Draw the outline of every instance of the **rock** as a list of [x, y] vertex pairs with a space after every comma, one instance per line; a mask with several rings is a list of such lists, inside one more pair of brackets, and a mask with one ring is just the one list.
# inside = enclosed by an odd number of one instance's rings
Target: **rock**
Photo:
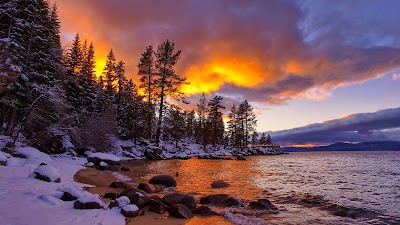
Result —
[[131, 171], [131, 169], [129, 167], [123, 166], [121, 167], [121, 171]]
[[213, 211], [210, 207], [206, 206], [200, 206], [195, 209], [191, 211], [195, 214], [202, 215], [220, 215], [217, 212]]
[[93, 162], [88, 162], [90, 163], [86, 163], [85, 166], [86, 167], [94, 168], [93, 167], [95, 166]]
[[184, 196], [179, 202], [179, 204], [183, 204], [184, 205], [191, 210], [195, 209], [197, 206], [196, 202], [193, 196], [189, 195], [184, 195]]
[[109, 187], [114, 188], [123, 188], [125, 189], [130, 187], [124, 182], [120, 181], [115, 181], [111, 183]]
[[274, 205], [267, 199], [260, 199], [256, 202], [252, 202], [249, 204], [249, 208], [259, 210], [277, 210], [278, 208]]
[[128, 205], [127, 205], [123, 207], [122, 206], [121, 213], [121, 214], [125, 216], [126, 217], [135, 217], [139, 215], [139, 211], [140, 211], [138, 207], [136, 205], [132, 204]]
[[134, 198], [133, 196], [138, 193], [143, 194], [141, 195], [145, 195], [145, 192], [142, 191], [135, 188], [129, 188], [125, 190], [120, 193], [119, 196], [124, 196], [128, 197], [132, 202], [133, 197]]
[[159, 175], [151, 178], [148, 183], [156, 185], [157, 184], [166, 185], [164, 186], [171, 187], [176, 187], [177, 184], [175, 179], [171, 176], [167, 175]]
[[203, 197], [201, 197], [200, 202], [201, 204], [205, 204], [216, 205], [223, 204], [226, 199], [228, 199], [228, 195], [224, 194], [212, 194], [214, 195], [210, 195]]
[[224, 200], [223, 204], [227, 206], [231, 206], [242, 207], [244, 206], [244, 204], [243, 200], [240, 199], [235, 197], [231, 197], [227, 198], [226, 200]]
[[151, 160], [164, 160], [165, 158], [162, 153], [162, 150], [160, 149], [146, 149], [144, 153], [144, 157], [145, 155], [146, 159]]
[[86, 147], [78, 147], [80, 148], [76, 148], [75, 151], [78, 155], [83, 156], [88, 156], [84, 154], [86, 153], [84, 152], [91, 151], [91, 149]]
[[148, 201], [148, 198], [141, 193], [137, 193], [133, 195], [129, 198], [131, 203], [136, 205], [141, 209], [145, 207]]
[[122, 196], [118, 198], [111, 202], [110, 203], [108, 207], [110, 208], [119, 207], [123, 207], [129, 204], [130, 204], [130, 200], [129, 198], [125, 196]]
[[48, 182], [51, 182], [60, 183], [61, 180], [60, 175], [57, 169], [52, 166], [48, 165], [40, 165], [40, 166], [36, 168], [32, 174], [29, 176], [33, 176], [34, 178]]
[[162, 198], [161, 197], [157, 195], [152, 195], [154, 196], [150, 196], [148, 199], [150, 200], [148, 201], [152, 200], [160, 202], [162, 202]]
[[187, 208], [191, 209], [195, 209], [197, 205], [195, 200], [193, 196], [190, 195], [186, 195], [178, 193], [173, 193], [165, 195], [162, 199], [162, 203], [163, 203], [168, 206], [170, 206], [176, 204], [182, 204], [186, 206]]
[[162, 203], [163, 203], [168, 206], [175, 205], [173, 204], [178, 204], [184, 197], [184, 195], [179, 193], [173, 193], [165, 195], [162, 199]]
[[146, 192], [147, 193], [153, 193], [157, 191], [148, 184], [146, 183], [139, 183], [138, 188], [140, 190], [142, 190]]
[[191, 211], [185, 206], [181, 204], [176, 204], [174, 205], [173, 205], [168, 208], [168, 212], [169, 212], [171, 216], [179, 218], [189, 219], [193, 217], [193, 215]]
[[120, 158], [117, 157], [109, 154], [103, 153], [91, 153], [87, 158], [88, 162], [92, 162], [96, 165], [94, 166], [100, 166], [100, 163], [103, 162], [109, 165], [119, 165], [120, 163]]
[[104, 203], [101, 200], [100, 196], [97, 195], [87, 194], [82, 196], [79, 199], [74, 202], [74, 208], [77, 209], [100, 209], [104, 207]]
[[221, 188], [225, 187], [229, 187], [230, 186], [227, 182], [220, 180], [219, 180], [212, 182], [212, 183], [211, 185], [213, 189]]
[[55, 135], [51, 133], [47, 133], [44, 137], [41, 135], [32, 137], [29, 142], [29, 145], [35, 148], [39, 149], [43, 152], [49, 154], [61, 154], [66, 152], [66, 148], [64, 148], [63, 143], [63, 137], [60, 135]]
[[109, 193], [105, 193], [104, 198], [109, 198], [113, 200], [117, 198], [117, 193], [113, 192], [107, 192]]
[[148, 201], [149, 211], [152, 212], [158, 213], [160, 214], [164, 213], [167, 209], [165, 205], [162, 202], [158, 201], [152, 199]]
[[75, 189], [76, 188], [67, 187], [63, 187], [58, 190], [63, 192], [63, 194], [60, 200], [67, 201], [72, 201], [76, 200], [82, 196], [83, 194], [82, 192]]
[[245, 160], [247, 159], [243, 157], [245, 156], [239, 155], [237, 156], [237, 160]]
[[0, 165], [5, 166], [7, 161], [7, 157], [1, 152], [0, 153]]

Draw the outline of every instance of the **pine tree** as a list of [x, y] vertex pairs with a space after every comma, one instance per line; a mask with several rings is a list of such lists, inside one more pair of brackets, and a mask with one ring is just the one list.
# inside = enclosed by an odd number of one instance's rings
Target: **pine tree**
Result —
[[82, 47], [79, 34], [77, 33], [74, 40], [73, 41], [70, 49], [68, 50], [65, 61], [65, 65], [69, 75], [78, 75], [81, 70], [83, 60], [83, 56]]
[[229, 114], [228, 113], [227, 132], [228, 133], [227, 135], [229, 138], [229, 142], [231, 146], [235, 147], [239, 145], [238, 138], [238, 121], [238, 110], [236, 106], [234, 105], [233, 105]]
[[116, 86], [115, 87], [116, 75], [115, 71], [116, 65], [116, 60], [112, 49], [111, 49], [107, 56], [107, 59], [105, 67], [103, 70], [103, 74], [106, 84], [105, 89], [107, 94], [110, 101], [112, 100], [115, 94]]
[[155, 54], [156, 58], [155, 65], [155, 75], [156, 77], [154, 81], [155, 86], [158, 90], [157, 91], [157, 96], [159, 99], [158, 121], [156, 135], [156, 143], [159, 144], [160, 137], [164, 110], [165, 101], [167, 96], [169, 96], [178, 100], [182, 99], [183, 93], [179, 91], [180, 86], [186, 83], [186, 77], [183, 77], [176, 74], [174, 68], [180, 57], [181, 51], [174, 52], [175, 45], [167, 40], [159, 46]]
[[174, 105], [173, 105], [169, 107], [168, 113], [166, 117], [166, 125], [165, 129], [167, 136], [171, 138], [175, 141], [175, 145], [176, 149], [178, 146], [178, 142], [184, 137], [185, 133], [185, 119], [182, 112], [180, 108]]
[[203, 149], [205, 149], [207, 144], [208, 144], [209, 140], [208, 141], [209, 135], [208, 129], [209, 127], [207, 122], [208, 120], [208, 111], [209, 113], [207, 102], [205, 95], [205, 93], [203, 92], [200, 99], [199, 98], [199, 102], [197, 105], [197, 110], [196, 110], [198, 117], [196, 132], [196, 137], [197, 141], [203, 145]]
[[140, 79], [141, 85], [140, 83], [140, 88], [144, 88], [144, 92], [147, 96], [147, 130], [147, 134], [148, 138], [152, 139], [152, 122], [154, 114], [153, 104], [153, 100], [155, 93], [153, 92], [154, 86], [154, 75], [155, 71], [154, 66], [154, 61], [153, 57], [154, 53], [153, 48], [150, 44], [150, 46], [146, 47], [146, 51], [141, 55], [140, 61], [138, 65], [138, 75], [141, 76]]
[[189, 138], [193, 138], [195, 133], [195, 111], [194, 109], [190, 111], [185, 111], [185, 123], [186, 137]]
[[270, 135], [268, 134], [266, 141], [266, 145], [272, 146], [273, 145]]
[[215, 147], [217, 143], [218, 144], [222, 143], [222, 142], [224, 135], [224, 130], [225, 130], [223, 121], [222, 116], [223, 115], [220, 109], [225, 109], [225, 107], [221, 104], [223, 97], [219, 96], [216, 96], [208, 102], [209, 110], [209, 122], [211, 126], [211, 142]]
[[246, 147], [249, 143], [249, 135], [250, 133], [255, 131], [256, 125], [257, 119], [256, 121], [256, 116], [253, 109], [250, 105], [246, 99], [244, 102], [240, 104], [238, 111], [239, 117], [241, 121], [239, 125], [241, 129], [240, 128], [242, 140], [241, 143], [241, 147]]
[[254, 147], [258, 145], [259, 144], [258, 141], [258, 136], [259, 136], [257, 132], [253, 132], [251, 135], [251, 145]]
[[266, 145], [267, 143], [267, 139], [264, 132], [263, 134], [262, 132], [260, 139], [259, 140], [259, 144], [262, 145]]

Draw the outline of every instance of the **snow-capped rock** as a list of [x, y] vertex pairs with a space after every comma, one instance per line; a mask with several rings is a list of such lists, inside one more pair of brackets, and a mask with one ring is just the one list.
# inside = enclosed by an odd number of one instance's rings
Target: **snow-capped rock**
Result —
[[48, 165], [42, 165], [38, 167], [34, 170], [34, 172], [29, 176], [34, 178], [49, 182], [53, 182], [60, 183], [61, 181], [61, 177], [59, 172], [55, 167]]

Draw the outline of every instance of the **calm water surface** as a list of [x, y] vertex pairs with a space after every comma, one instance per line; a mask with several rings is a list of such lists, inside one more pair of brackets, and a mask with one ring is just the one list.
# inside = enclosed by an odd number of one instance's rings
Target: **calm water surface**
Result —
[[[330, 200], [344, 206], [370, 210], [392, 218], [400, 218], [400, 152], [305, 152], [274, 156], [257, 156], [247, 157], [247, 161], [229, 160], [200, 160], [196, 158], [185, 160], [151, 161], [140, 161], [132, 162], [132, 176], [139, 176], [145, 179], [150, 179], [153, 175], [165, 174], [174, 175], [179, 172], [177, 189], [186, 193], [191, 193], [197, 197], [215, 193], [225, 193], [237, 196], [248, 202], [259, 198], [266, 197], [273, 200], [279, 197], [309, 193], [313, 195], [322, 195], [325, 199]], [[361, 222], [344, 219], [336, 216], [325, 221], [319, 219], [329, 215], [319, 211], [310, 212], [311, 209], [302, 209], [296, 206], [278, 204], [283, 212], [274, 219], [279, 223], [316, 223], [335, 222], [344, 223]], [[222, 189], [211, 189], [211, 182], [219, 179], [229, 182], [232, 186]], [[296, 219], [299, 215], [307, 219]]]

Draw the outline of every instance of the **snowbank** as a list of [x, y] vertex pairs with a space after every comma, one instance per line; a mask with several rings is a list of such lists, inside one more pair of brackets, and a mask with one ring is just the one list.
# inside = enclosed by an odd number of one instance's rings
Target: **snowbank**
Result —
[[[125, 225], [125, 218], [117, 211], [100, 209], [86, 210], [79, 210], [73, 209], [74, 201], [66, 202], [60, 200], [60, 187], [80, 189], [85, 186], [90, 186], [73, 181], [73, 177], [77, 171], [83, 168], [82, 165], [86, 163], [86, 159], [82, 158], [75, 160], [68, 157], [54, 157], [47, 163], [56, 168], [60, 173], [61, 179], [61, 183], [51, 183], [45, 182], [35, 179], [28, 178], [30, 168], [21, 166], [8, 167], [0, 166], [0, 224], [10, 225], [19, 224], [39, 225], [48, 224], [52, 224], [71, 225], [75, 224], [86, 225], [100, 224], [105, 225]], [[16, 161], [20, 161], [19, 166], [25, 163], [26, 159], [21, 159], [14, 158]]]
[[28, 158], [35, 158], [44, 161], [52, 161], [51, 157], [48, 155], [44, 153], [39, 151], [38, 149], [31, 147], [17, 147], [16, 150], [16, 152], [21, 154], [27, 157]]
[[107, 160], [117, 162], [121, 161], [119, 157], [104, 153], [93, 153], [89, 155], [88, 158], [97, 158], [105, 161]]

